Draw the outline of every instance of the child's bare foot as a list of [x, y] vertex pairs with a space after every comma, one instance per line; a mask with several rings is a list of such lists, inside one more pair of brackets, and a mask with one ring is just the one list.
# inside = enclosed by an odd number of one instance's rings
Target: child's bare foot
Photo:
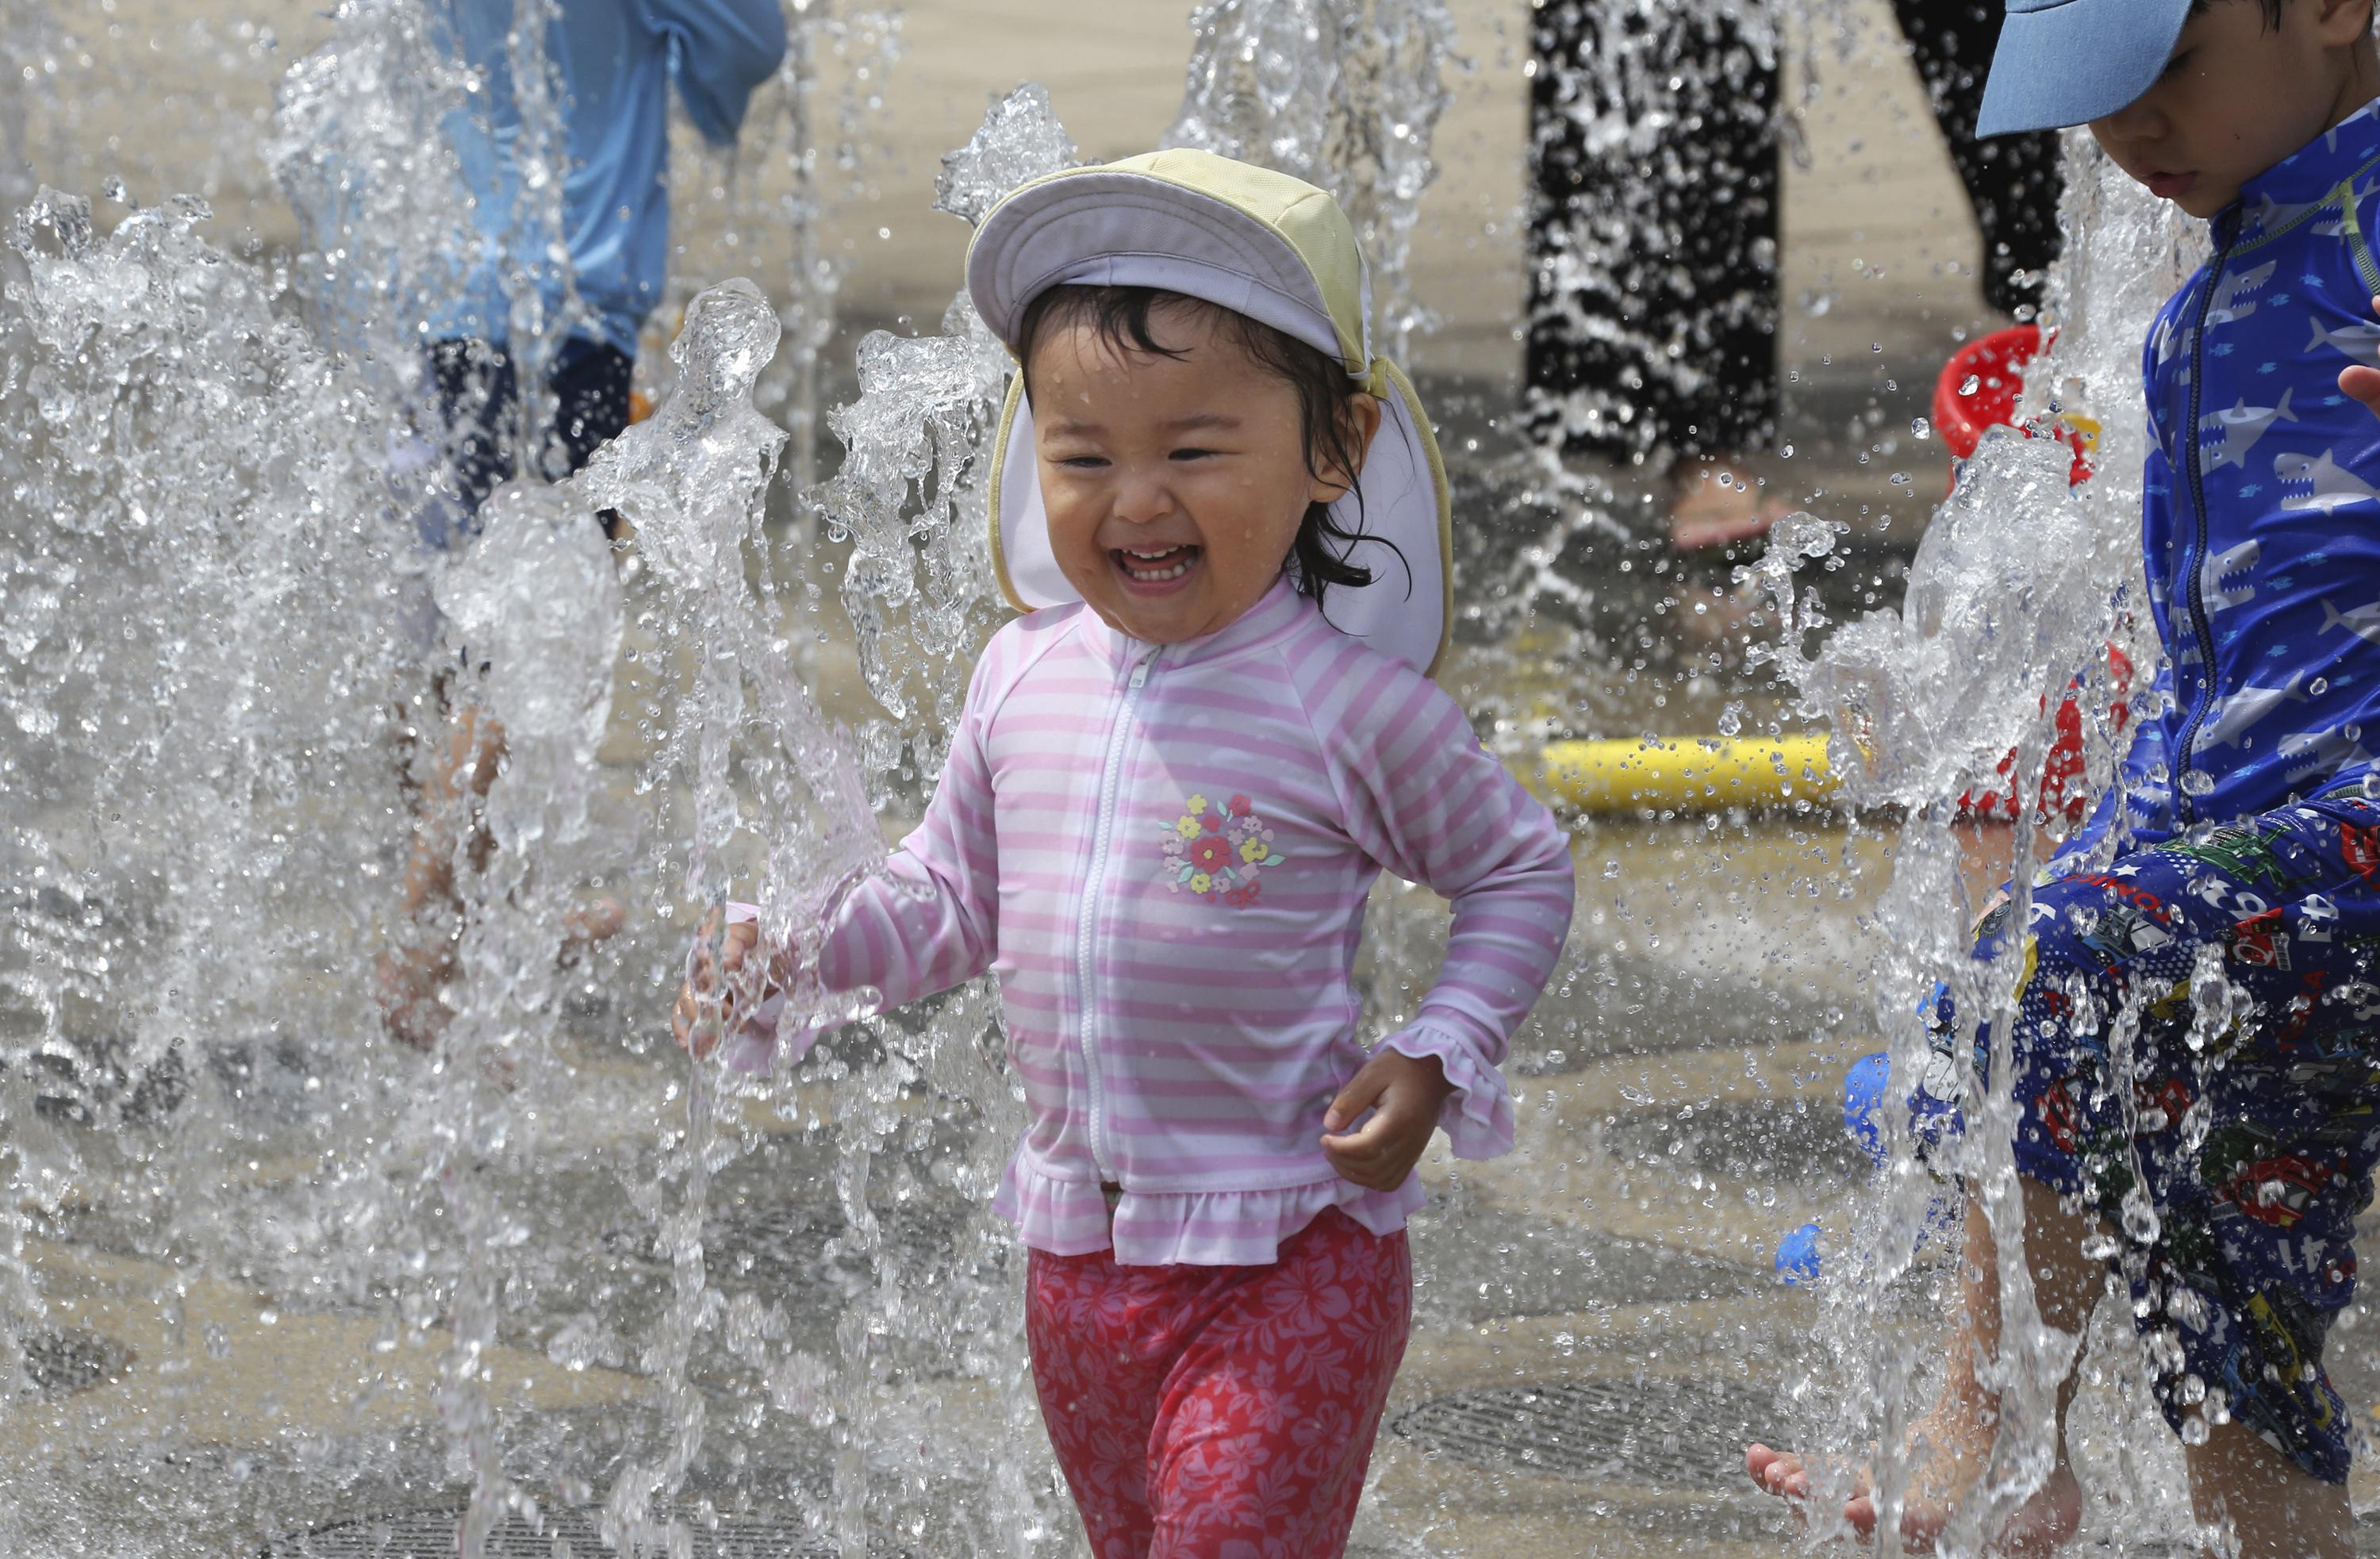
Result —
[[[1952, 1428], [1940, 1409], [1912, 1433], [1930, 1455], [1905, 1494], [1900, 1521], [1901, 1541], [1909, 1553], [1928, 1553], [1983, 1473], [1991, 1446], [1990, 1434], [1973, 1424], [1972, 1414], [1957, 1413], [1965, 1429]], [[2003, 1525], [1988, 1552], [2019, 1559], [2052, 1553], [2074, 1535], [2082, 1517], [2080, 1487], [2063, 1458], [2047, 1480]], [[1746, 1450], [1746, 1468], [1757, 1488], [1800, 1504], [1813, 1494], [1809, 1464], [1801, 1456], [1755, 1443]], [[1874, 1541], [1878, 1515], [1863, 1468], [1842, 1509], [1841, 1517], [1862, 1539]]]

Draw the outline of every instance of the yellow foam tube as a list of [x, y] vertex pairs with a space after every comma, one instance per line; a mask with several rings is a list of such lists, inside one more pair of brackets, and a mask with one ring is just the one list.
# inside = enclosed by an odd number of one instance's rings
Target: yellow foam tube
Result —
[[1760, 807], [1822, 798], [1834, 788], [1823, 735], [1761, 739], [1681, 737], [1654, 740], [1573, 740], [1550, 743], [1543, 752], [1544, 784], [1560, 799], [1581, 811], [1602, 812], [1645, 810], [1709, 810], [1733, 807]]

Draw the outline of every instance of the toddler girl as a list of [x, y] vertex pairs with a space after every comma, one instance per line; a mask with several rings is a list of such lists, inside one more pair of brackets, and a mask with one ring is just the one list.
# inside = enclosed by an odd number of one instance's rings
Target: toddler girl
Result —
[[[1437, 1125], [1466, 1158], [1509, 1151], [1513, 1116], [1497, 1066], [1559, 956], [1574, 888], [1565, 834], [1478, 744], [1461, 709], [1427, 678], [1449, 630], [1448, 498], [1433, 439], [1408, 382], [1366, 345], [1363, 265], [1350, 222], [1326, 193], [1290, 177], [1197, 152], [1169, 152], [1059, 174], [1021, 188], [984, 220], [967, 261], [974, 302], [1019, 360], [993, 455], [991, 559], [1019, 617], [995, 635], [976, 670], [945, 769], [919, 828], [834, 910], [813, 973], [829, 992], [872, 987], [889, 1007], [994, 970], [1031, 1119], [995, 1202], [1029, 1246], [1028, 1343], [1044, 1419], [1099, 1556], [1341, 1553], [1410, 1317], [1405, 1219], [1424, 1200], [1411, 1171]], [[1368, 889], [1383, 866], [1452, 901], [1442, 975], [1408, 1025], [1366, 1051], [1351, 972]], [[724, 1029], [737, 1065], [766, 1066], [792, 950], [776, 950], [770, 980], [722, 980], [759, 942], [748, 915], [726, 929], [718, 968], [699, 956], [675, 1015], [680, 1038], [701, 1052]]]

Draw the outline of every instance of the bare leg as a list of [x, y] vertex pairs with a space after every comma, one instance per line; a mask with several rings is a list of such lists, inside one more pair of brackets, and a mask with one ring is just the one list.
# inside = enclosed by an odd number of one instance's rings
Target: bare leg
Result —
[[468, 783], [471, 839], [468, 860], [473, 872], [484, 871], [493, 842], [477, 815], [499, 771], [505, 748], [502, 725], [467, 701], [453, 713], [444, 749], [423, 780], [424, 813], [404, 882], [404, 908], [413, 914], [436, 902], [451, 906], [459, 903], [453, 877], [454, 836], [452, 832]]
[[2185, 1449], [2195, 1516], [2203, 1525], [2229, 1524], [2241, 1559], [2350, 1559], [2355, 1550], [2348, 1490], [2314, 1480], [2277, 1450], [2235, 1421], [2214, 1427], [2205, 1444]]
[[[454, 975], [454, 944], [460, 932], [462, 904], [454, 869], [457, 825], [468, 825], [468, 866], [475, 875], [486, 870], [495, 846], [480, 814], [505, 752], [503, 725], [469, 702], [454, 710], [441, 748], [420, 778], [420, 796], [400, 894], [405, 928], [399, 942], [381, 958], [376, 976], [384, 1020], [395, 1037], [419, 1049], [432, 1049], [452, 1016], [438, 995]], [[618, 899], [606, 895], [564, 912], [564, 933], [573, 944], [604, 940], [619, 932], [625, 917]]]
[[[2001, 1320], [1997, 1247], [1982, 1211], [1971, 1200], [1966, 1210], [1961, 1293], [1949, 1339], [1949, 1368], [1941, 1396], [1911, 1432], [1911, 1444], [1923, 1458], [1906, 1496], [1901, 1519], [1902, 1541], [1913, 1551], [1927, 1551], [1986, 1468], [2001, 1417], [1998, 1395], [1978, 1378], [1978, 1365], [1999, 1351]], [[2104, 1282], [2102, 1264], [2082, 1256], [2079, 1248], [2092, 1226], [2083, 1217], [2063, 1212], [2054, 1190], [2029, 1179], [2022, 1181], [2026, 1246], [2040, 1318], [2047, 1324], [2070, 1333], [2082, 1331]], [[2080, 1521], [2080, 1491], [2065, 1455], [2062, 1420], [2072, 1385], [2070, 1379], [2059, 1388], [2058, 1461], [2049, 1479], [2001, 1529], [1994, 1551], [2016, 1555], [2047, 1553], [2071, 1537]], [[1812, 1492], [1807, 1466], [1800, 1456], [1755, 1444], [1747, 1451], [1746, 1468], [1762, 1490], [1793, 1500]], [[1863, 1480], [1842, 1510], [1843, 1518], [1861, 1535], [1872, 1538], [1879, 1516]]]
[[457, 826], [468, 811], [472, 831], [468, 859], [473, 871], [483, 871], [493, 843], [476, 815], [499, 769], [504, 749], [501, 725], [467, 703], [455, 712], [441, 745], [420, 777], [420, 799], [400, 894], [405, 924], [397, 943], [382, 956], [376, 974], [379, 999], [386, 1025], [397, 1039], [419, 1049], [432, 1049], [452, 1016], [438, 995], [454, 973], [454, 942], [460, 930], [461, 903], [453, 874]]

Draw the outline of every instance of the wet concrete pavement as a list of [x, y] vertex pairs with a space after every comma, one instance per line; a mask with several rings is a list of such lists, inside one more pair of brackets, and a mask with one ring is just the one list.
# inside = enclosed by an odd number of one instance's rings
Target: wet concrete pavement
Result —
[[[1697, 823], [1581, 840], [1582, 884], [1605, 884], [1579, 921], [1557, 993], [1519, 1039], [1510, 1068], [1521, 1111], [1521, 1151], [1488, 1165], [1427, 1161], [1433, 1207], [1415, 1224], [1416, 1322], [1353, 1552], [1369, 1556], [1775, 1553], [1788, 1526], [1737, 1474], [1743, 1440], [1788, 1436], [1824, 1403], [1794, 1399], [1824, 1374], [1815, 1296], [1775, 1284], [1768, 1264], [1776, 1236], [1814, 1216], [1840, 1223], [1865, 1175], [1837, 1124], [1840, 1067], [1863, 1045], [1859, 901], [1808, 896], [1814, 850], [1840, 847], [1832, 824], [1767, 822], [1713, 832]], [[710, 1529], [694, 1553], [827, 1553], [804, 1514], [820, 1510], [852, 1401], [844, 1374], [864, 1346], [871, 1474], [909, 1520], [877, 1529], [870, 1553], [966, 1553], [995, 1492], [971, 1470], [1012, 1463], [1025, 1384], [1003, 1325], [1002, 1235], [969, 1187], [929, 1168], [941, 1160], [996, 1164], [998, 1123], [952, 1100], [981, 1096], [962, 1054], [940, 1087], [861, 1095], [816, 1066], [780, 1098], [742, 1103], [735, 1151], [710, 1188], [704, 1227], [710, 1282], [758, 1351], [706, 1344], [689, 1378], [709, 1416], [709, 1450], [674, 1508]], [[447, 1452], [435, 1373], [444, 1329], [391, 1327], [384, 1297], [282, 1292], [141, 1255], [136, 1209], [69, 1199], [40, 1223], [28, 1254], [54, 1307], [44, 1395], [0, 1421], [0, 1451], [17, 1469], [55, 1468], [38, 1508], [45, 1529], [170, 1553], [432, 1553], [461, 1495]], [[678, 1417], [640, 1348], [671, 1300], [671, 1268], [634, 1188], [683, 1111], [680, 1067], [629, 1029], [635, 1004], [575, 1005], [558, 1059], [534, 1084], [536, 1128], [494, 1191], [512, 1217], [568, 1239], [533, 1242], [516, 1271], [482, 1382], [504, 1413], [507, 1467], [579, 1539], [621, 1467], [667, 1443]], [[856, 1239], [836, 1193], [837, 1148], [807, 1126], [864, 1110], [898, 1150], [879, 1160], [868, 1194], [880, 1244]], [[1427, 895], [1384, 888], [1374, 908], [1384, 939], [1426, 946], [1441, 913]], [[265, 1223], [319, 1167], [301, 1153], [253, 1163], [243, 1190]], [[845, 1320], [887, 1281], [904, 1294], [896, 1336], [862, 1344]], [[1679, 956], [1718, 920], [1751, 950], [1736, 961]]]
[[[1796, 1037], [1840, 993], [1816, 968], [1779, 967], [1782, 1005], [1741, 976], [1679, 970], [1632, 957], [1629, 938], [1656, 939], [1705, 910], [1685, 895], [1674, 906], [1645, 899], [1624, 922], [1584, 920], [1565, 972], [1572, 986], [1616, 992], [1612, 1009], [1550, 1002], [1517, 1048], [1512, 1070], [1524, 1099], [1524, 1151], [1493, 1166], [1429, 1162], [1434, 1207], [1416, 1226], [1417, 1324], [1357, 1551], [1413, 1554], [1630, 1551], [1657, 1513], [1670, 1534], [1644, 1551], [1696, 1553], [1774, 1535], [1774, 1512], [1730, 1489], [1731, 1446], [1746, 1432], [1770, 1433], [1809, 1300], [1769, 1283], [1765, 1241], [1847, 1192], [1852, 1163], [1822, 1126], [1834, 1041]], [[16, 1468], [55, 1467], [44, 1525], [138, 1546], [174, 1532], [175, 1552], [241, 1552], [318, 1526], [332, 1534], [273, 1553], [357, 1553], [345, 1522], [374, 1516], [397, 1539], [455, 1500], [435, 1386], [443, 1330], [391, 1328], [382, 1303], [275, 1292], [142, 1257], [136, 1209], [69, 1200], [42, 1222], [29, 1253], [53, 1307], [49, 1392], [0, 1422], [0, 1451]], [[675, 1066], [624, 1050], [616, 1013], [591, 1006], [572, 1027], [560, 1077], [540, 1079], [534, 1179], [504, 1184], [500, 1200], [525, 1224], [574, 1231], [508, 1304], [484, 1382], [505, 1413], [507, 1460], [550, 1503], [572, 1491], [537, 1484], [536, 1468], [570, 1467], [599, 1498], [625, 1453], [664, 1438], [667, 1407], [636, 1347], [669, 1300], [669, 1265], [653, 1248], [650, 1213], [620, 1199], [656, 1124], [677, 1119]], [[713, 1184], [705, 1231], [716, 1288], [779, 1311], [771, 1358], [835, 1361], [850, 1345], [841, 1314], [882, 1274], [850, 1240], [833, 1189], [834, 1147], [799, 1126], [853, 1104], [832, 1081], [810, 1079], [778, 1104], [750, 1103], [742, 1151]], [[779, 1541], [799, 1531], [799, 1498], [822, 1498], [835, 1437], [793, 1413], [741, 1428], [771, 1378], [710, 1350], [695, 1375], [721, 1439], [740, 1446], [741, 1471], [712, 1463], [686, 1497], [762, 1491], [743, 1538]], [[965, 1467], [988, 1463], [1002, 1431], [1000, 1382], [915, 1355], [878, 1372], [874, 1455], [897, 1478], [904, 1423], [930, 1437], [940, 1479], [923, 1508], [945, 1516], [969, 1504]], [[978, 1202], [884, 1162], [874, 1186], [884, 1255], [912, 1295], [930, 1296], [997, 1236]], [[951, 1118], [911, 1091], [882, 1102], [912, 1163], [931, 1163], [936, 1136], [981, 1144], [982, 1122]], [[317, 1168], [298, 1154], [254, 1165], [246, 1190], [264, 1216]], [[1428, 938], [1439, 909], [1424, 894], [1385, 892], [1376, 909], [1392, 932]], [[982, 1317], [923, 1315], [912, 1303], [905, 1335], [960, 1337]], [[1801, 841], [1755, 834], [1741, 865], [1792, 859]], [[1753, 920], [1802, 916], [1781, 871], [1774, 898], [1750, 900]], [[183, 1468], [205, 1480], [184, 1503], [156, 1498]], [[884, 1552], [953, 1553], [927, 1532]], [[1730, 1009], [1742, 1026], [1723, 1037], [1706, 1031]]]

